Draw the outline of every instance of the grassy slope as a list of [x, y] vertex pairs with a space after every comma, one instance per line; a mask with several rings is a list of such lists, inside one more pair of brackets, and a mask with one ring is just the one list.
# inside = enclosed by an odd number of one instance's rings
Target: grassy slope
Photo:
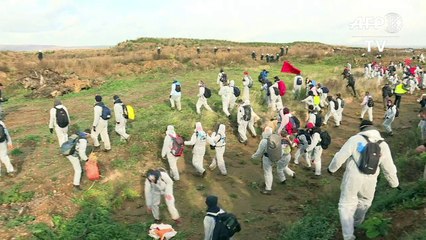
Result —
[[[188, 72], [166, 73], [157, 72], [119, 79], [110, 79], [102, 87], [62, 97], [63, 101], [69, 108], [73, 117], [74, 127], [82, 129], [91, 125], [93, 96], [98, 93], [105, 96], [105, 102], [112, 106], [112, 95], [119, 94], [125, 102], [132, 104], [137, 110], [138, 120], [131, 124], [130, 132], [133, 136], [132, 141], [128, 146], [120, 143], [116, 135], [111, 133], [114, 150], [107, 155], [102, 154], [100, 159], [104, 177], [111, 180], [101, 184], [97, 183], [88, 191], [80, 195], [69, 193], [72, 170], [68, 162], [56, 153], [56, 139], [48, 133], [46, 125], [48, 110], [52, 104], [52, 100], [25, 100], [23, 91], [17, 91], [13, 101], [7, 102], [6, 109], [14, 109], [6, 121], [10, 128], [18, 147], [24, 153], [15, 157], [22, 171], [17, 178], [2, 182], [2, 188], [6, 189], [15, 184], [24, 183], [24, 190], [36, 190], [36, 198], [48, 198], [50, 202], [64, 201], [63, 205], [59, 204], [54, 211], [47, 211], [56, 227], [52, 231], [42, 225], [37, 225], [35, 232], [37, 236], [47, 239], [61, 236], [66, 239], [78, 236], [97, 238], [100, 233], [111, 237], [132, 239], [139, 238], [145, 239], [144, 230], [147, 226], [140, 223], [134, 218], [124, 217], [120, 214], [128, 201], [137, 203], [131, 211], [138, 211], [144, 203], [139, 199], [141, 191], [141, 176], [148, 167], [164, 165], [159, 160], [158, 155], [165, 127], [169, 124], [175, 125], [176, 129], [186, 137], [191, 135], [195, 121], [201, 121], [206, 129], [212, 129], [217, 122], [229, 122], [220, 111], [221, 105], [219, 96], [213, 96], [209, 103], [217, 113], [200, 116], [195, 114], [195, 103], [196, 81], [201, 80], [207, 81], [212, 88], [217, 91], [215, 80], [217, 71], [190, 71]], [[187, 223], [182, 228], [180, 239], [189, 239], [201, 233], [200, 229], [204, 208], [202, 195], [212, 191], [223, 192], [227, 191], [215, 177], [204, 180], [189, 177], [183, 184], [177, 182], [176, 191], [177, 205]], [[347, 59], [326, 59], [322, 63], [310, 64], [296, 61], [296, 66], [304, 70], [311, 78], [323, 80], [338, 75], [334, 66], [343, 64]], [[248, 186], [247, 179], [230, 176], [226, 181], [231, 185], [235, 184], [239, 187], [246, 185], [245, 189], [240, 189], [237, 195], [222, 196], [222, 203], [228, 210], [239, 209], [237, 204], [245, 205], [238, 196], [246, 196], [250, 198], [262, 198], [250, 188], [258, 186]], [[230, 156], [239, 156], [241, 163], [229, 163], [234, 171], [242, 166], [251, 170], [256, 169], [257, 162], [243, 161], [254, 150], [255, 142], [250, 146], [251, 150], [241, 149], [228, 127]], [[172, 76], [176, 76], [184, 85], [183, 111], [179, 113], [168, 110], [168, 91]], [[315, 221], [319, 220], [314, 211], [308, 207], [316, 197], [309, 195], [308, 202], [300, 201], [302, 206], [296, 209], [291, 216], [275, 223], [282, 228], [291, 229], [291, 222], [301, 217], [304, 213]], [[254, 79], [261, 68], [268, 68], [272, 76], [279, 75], [279, 64], [260, 66], [254, 68], [246, 68], [234, 67], [226, 69], [230, 78], [237, 81], [237, 86], [242, 86], [239, 81], [244, 70], [251, 72]], [[245, 236], [252, 236], [263, 229], [257, 229], [258, 221], [267, 221], [268, 213], [245, 213], [242, 218], [247, 230]], [[18, 117], [30, 109], [34, 115], [32, 123], [36, 126], [29, 126], [29, 122]], [[260, 94], [253, 92], [254, 106], [258, 113], [265, 111], [265, 107], [259, 106]], [[184, 174], [192, 171], [188, 148], [183, 168]], [[319, 195], [336, 200], [337, 191], [327, 188], [328, 192]], [[256, 183], [262, 179], [261, 171], [255, 170], [251, 183]], [[303, 179], [292, 187], [307, 188], [308, 181]], [[336, 215], [335, 203], [328, 201], [332, 216]], [[322, 212], [325, 218], [331, 221], [328, 210], [324, 207]], [[88, 232], [81, 228], [85, 226], [99, 226]], [[273, 239], [277, 237], [279, 231], [266, 234]], [[328, 179], [319, 183], [323, 187], [331, 182]], [[285, 99], [291, 105], [295, 105], [288, 95]], [[333, 187], [337, 188], [339, 181], [331, 181]], [[307, 229], [302, 227], [297, 234], [301, 234]], [[141, 219], [150, 219], [149, 215], [144, 214]], [[334, 224], [333, 232], [337, 231], [338, 224]], [[90, 183], [84, 182], [86, 190]], [[270, 231], [269, 226], [264, 231]], [[286, 80], [292, 79], [287, 75]], [[259, 88], [257, 83], [254, 89]], [[125, 222], [129, 224], [120, 225]]]

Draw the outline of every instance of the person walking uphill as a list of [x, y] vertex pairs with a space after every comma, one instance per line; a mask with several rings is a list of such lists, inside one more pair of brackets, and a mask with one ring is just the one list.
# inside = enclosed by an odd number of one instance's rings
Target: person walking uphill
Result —
[[145, 186], [144, 190], [146, 203], [147, 211], [152, 214], [154, 218], [156, 223], [161, 223], [160, 214], [160, 210], [159, 206], [161, 201], [161, 195], [164, 195], [165, 200], [167, 207], [172, 219], [174, 220], [177, 225], [181, 224], [181, 220], [178, 211], [175, 206], [175, 199], [173, 193], [173, 181], [167, 173], [161, 169], [154, 170], [150, 168], [146, 175]]
[[224, 124], [220, 124], [217, 130], [217, 133], [216, 131], [211, 134], [211, 139], [214, 144], [215, 154], [216, 152], [215, 158], [213, 158], [212, 162], [209, 167], [213, 171], [217, 165], [222, 175], [225, 176], [227, 175], [227, 172], [224, 159], [224, 155], [226, 147], [226, 137], [225, 126]]
[[179, 81], [175, 80], [174, 80], [171, 86], [171, 90], [169, 98], [170, 98], [171, 108], [174, 109], [176, 105], [176, 107], [178, 111], [181, 111], [181, 84]]
[[321, 131], [319, 127], [315, 127], [313, 128], [308, 130], [311, 137], [311, 144], [307, 147], [305, 151], [313, 163], [315, 168], [314, 173], [316, 177], [321, 176], [321, 169], [322, 161], [321, 157], [323, 150], [322, 146], [320, 143], [322, 140], [320, 135]]
[[[383, 171], [385, 178], [392, 188], [396, 188], [400, 185], [397, 176], [397, 170], [393, 161], [389, 146], [380, 135], [379, 131], [374, 128], [372, 122], [367, 120], [363, 120], [360, 125], [360, 133], [350, 137], [337, 153], [334, 156], [328, 168], [328, 172], [332, 174], [338, 170], [346, 162], [346, 168], [341, 185], [341, 192], [338, 207], [343, 236], [345, 240], [355, 239], [354, 232], [354, 227], [360, 225], [363, 221], [368, 210], [374, 198], [375, 191], [377, 180], [380, 170]], [[371, 163], [377, 163], [368, 166], [372, 171], [365, 172], [362, 162], [368, 155]], [[376, 153], [375, 155], [367, 153]]]
[[104, 144], [104, 151], [110, 151], [111, 149], [110, 141], [108, 133], [108, 121], [111, 117], [111, 112], [109, 108], [105, 106], [106, 105], [102, 102], [102, 98], [100, 95], [96, 95], [95, 98], [96, 102], [94, 108], [94, 120], [92, 126], [91, 136], [94, 142], [94, 144], [95, 150], [99, 150], [100, 146], [99, 139], [98, 141], [99, 134]]
[[177, 162], [179, 158], [182, 154], [183, 148], [183, 140], [180, 136], [176, 134], [174, 127], [175, 126], [169, 125], [167, 127], [166, 134], [165, 139], [164, 137], [162, 152], [161, 154], [163, 159], [167, 158], [170, 168], [171, 177], [176, 181], [180, 180], [179, 171], [178, 172]]
[[193, 145], [193, 152], [192, 163], [196, 170], [199, 176], [205, 177], [206, 172], [203, 166], [204, 157], [206, 149], [206, 142], [211, 143], [209, 144], [214, 145], [211, 140], [210, 138], [203, 129], [203, 128], [200, 122], [195, 123], [195, 129], [190, 141], [185, 141], [184, 144], [187, 145]]
[[70, 123], [70, 119], [68, 110], [67, 109], [61, 102], [58, 98], [54, 102], [54, 107], [50, 110], [50, 114], [49, 127], [50, 133], [53, 133], [53, 130], [55, 130], [58, 140], [59, 146], [63, 146], [61, 145], [68, 140], [68, 127]]
[[206, 98], [206, 92], [208, 92], [206, 89], [205, 85], [203, 81], [200, 81], [198, 85], [199, 87], [199, 92], [197, 96], [198, 98], [198, 100], [196, 104], [196, 112], [199, 114], [201, 114], [201, 107], [204, 106], [208, 111], [213, 112], [213, 111], [208, 104], [207, 101], [208, 95]]
[[363, 120], [363, 118], [366, 112], [368, 112], [369, 121], [373, 121], [373, 112], [374, 102], [372, 97], [369, 92], [366, 92], [363, 101], [360, 105], [362, 106], [362, 110], [361, 112], [360, 119]]
[[[15, 172], [13, 165], [11, 163], [10, 159], [8, 155], [8, 149], [13, 151], [13, 145], [12, 140], [4, 122], [0, 120], [0, 159], [1, 161], [6, 167], [7, 174], [12, 177], [14, 176]], [[0, 164], [0, 177], [1, 175], [1, 162]]]
[[247, 126], [254, 137], [256, 136], [256, 132], [254, 128], [254, 119], [257, 115], [254, 112], [250, 104], [250, 101], [246, 100], [238, 109], [237, 115], [238, 131], [238, 138], [241, 144], [242, 143], [247, 144], [248, 139], [247, 138]]
[[393, 101], [389, 99], [387, 102], [387, 110], [385, 113], [383, 125], [387, 133], [391, 136], [393, 136], [392, 128], [391, 125], [395, 118], [397, 114], [397, 110], [398, 111], [396, 107], [392, 102]]
[[228, 117], [231, 115], [229, 111], [230, 107], [230, 102], [231, 96], [233, 93], [232, 89], [227, 83], [223, 83], [223, 84], [220, 88], [220, 89], [218, 93], [221, 96], [222, 100], [222, 109], [226, 116]]
[[120, 135], [121, 140], [125, 141], [129, 141], [130, 135], [126, 133], [126, 126], [127, 120], [124, 115], [124, 111], [123, 109], [125, 106], [122, 102], [118, 95], [114, 95], [113, 97], [114, 103], [114, 113], [116, 122], [115, 129], [116, 133]]
[[91, 135], [89, 134], [90, 130], [88, 129], [83, 132], [79, 132], [70, 136], [70, 141], [75, 140], [75, 151], [66, 157], [70, 161], [72, 165], [74, 170], [73, 185], [75, 190], [82, 190], [80, 186], [80, 184], [82, 173], [82, 168], [80, 162], [80, 160], [86, 162], [88, 159], [88, 155], [87, 157], [86, 151], [88, 143], [87, 138]]

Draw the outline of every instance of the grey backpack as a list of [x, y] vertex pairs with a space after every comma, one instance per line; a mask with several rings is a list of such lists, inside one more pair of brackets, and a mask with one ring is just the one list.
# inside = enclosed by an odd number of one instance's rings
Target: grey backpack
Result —
[[267, 155], [270, 160], [275, 162], [280, 160], [282, 156], [282, 152], [281, 137], [277, 134], [272, 134], [267, 140]]

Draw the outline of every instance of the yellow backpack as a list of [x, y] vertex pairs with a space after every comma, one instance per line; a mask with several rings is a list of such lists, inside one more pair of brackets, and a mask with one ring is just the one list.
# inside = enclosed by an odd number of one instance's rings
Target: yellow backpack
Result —
[[133, 120], [135, 119], [135, 113], [134, 108], [130, 105], [123, 105], [123, 114], [126, 119]]

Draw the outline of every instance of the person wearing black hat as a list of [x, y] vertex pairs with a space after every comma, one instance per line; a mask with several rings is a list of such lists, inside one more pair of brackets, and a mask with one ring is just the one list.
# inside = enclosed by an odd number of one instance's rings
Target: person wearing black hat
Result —
[[100, 147], [100, 144], [98, 138], [99, 134], [104, 144], [104, 151], [110, 151], [111, 149], [110, 141], [108, 133], [108, 119], [111, 118], [111, 112], [108, 107], [107, 108], [103, 102], [102, 103], [102, 98], [100, 95], [96, 95], [95, 98], [96, 104], [95, 102], [94, 109], [94, 120], [92, 126], [91, 136], [94, 142], [94, 146], [97, 151]]
[[207, 206], [207, 213], [205, 217], [203, 222], [204, 226], [204, 240], [212, 240], [213, 238], [213, 234], [216, 223], [216, 221], [215, 217], [216, 217], [220, 214], [222, 214], [226, 212], [218, 206], [218, 197], [216, 196], [210, 195], [206, 198], [205, 202]]
[[130, 137], [130, 135], [126, 133], [126, 126], [127, 120], [124, 116], [124, 110], [125, 106], [122, 102], [118, 95], [114, 95], [113, 97], [114, 103], [114, 113], [116, 122], [115, 129], [116, 133], [120, 135], [120, 139], [123, 141], [128, 141]]
[[361, 164], [361, 153], [365, 151], [368, 141], [379, 144], [380, 152], [380, 156], [378, 164], [386, 179], [392, 188], [397, 188], [399, 185], [396, 166], [394, 164], [389, 146], [382, 138], [379, 131], [373, 127], [372, 121], [367, 120], [363, 120], [360, 125], [360, 132], [348, 139], [338, 152], [334, 156], [328, 168], [328, 172], [331, 174], [335, 172], [346, 162], [346, 168], [341, 185], [341, 193], [338, 207], [343, 236], [344, 239], [355, 239], [354, 232], [354, 226], [358, 226], [362, 223], [369, 208], [374, 198], [375, 190], [378, 176], [380, 172], [378, 169], [374, 174], [365, 174], [358, 168]]
[[161, 200], [161, 195], [164, 195], [166, 204], [169, 212], [172, 218], [176, 224], [180, 224], [181, 222], [179, 214], [175, 206], [175, 199], [173, 193], [173, 181], [164, 169], [149, 169], [146, 175], [145, 186], [144, 190], [147, 210], [150, 213], [152, 213], [154, 218], [157, 223], [161, 223], [160, 215], [160, 211], [159, 207]]
[[86, 129], [85, 131], [81, 132], [77, 132], [76, 134], [72, 134], [69, 139], [77, 139], [75, 145], [75, 152], [70, 155], [66, 156], [67, 158], [71, 163], [73, 167], [74, 171], [73, 183], [74, 189], [79, 191], [82, 190], [80, 186], [81, 177], [82, 173], [82, 168], [80, 162], [80, 160], [85, 162], [88, 160], [87, 151], [87, 147], [88, 143], [87, 138], [91, 135], [89, 134], [90, 130], [91, 129]]
[[59, 146], [63, 146], [61, 145], [68, 140], [68, 127], [70, 123], [70, 119], [68, 110], [67, 109], [62, 103], [59, 99], [55, 99], [53, 108], [50, 109], [50, 114], [49, 127], [50, 133], [53, 133], [53, 130], [55, 130], [58, 140]]

